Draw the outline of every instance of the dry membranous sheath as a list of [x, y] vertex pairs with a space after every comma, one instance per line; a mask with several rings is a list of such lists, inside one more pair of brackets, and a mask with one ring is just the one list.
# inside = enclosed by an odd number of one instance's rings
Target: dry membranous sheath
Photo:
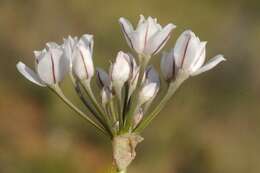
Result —
[[[206, 42], [201, 40], [190, 30], [184, 31], [178, 38], [174, 47], [168, 52], [163, 52], [161, 59], [161, 76], [149, 62], [152, 57], [160, 52], [170, 37], [175, 25], [170, 23], [163, 27], [157, 22], [157, 19], [151, 17], [145, 18], [142, 14], [136, 28], [126, 19], [121, 17], [119, 20], [123, 34], [130, 48], [135, 54], [119, 51], [114, 61], [107, 71], [100, 68], [95, 67], [93, 61], [93, 48], [94, 44], [93, 35], [86, 34], [79, 38], [75, 37], [69, 37], [65, 39], [61, 45], [50, 41], [43, 50], [34, 52], [35, 60], [35, 71], [34, 71], [21, 62], [17, 62], [17, 68], [20, 73], [30, 81], [42, 87], [47, 87], [59, 96], [68, 106], [112, 141], [113, 155], [114, 162], [118, 172], [126, 172], [127, 168], [134, 159], [136, 155], [135, 148], [143, 139], [140, 134], [159, 113], [182, 83], [187, 79], [207, 71], [226, 59], [222, 55], [218, 55], [206, 62]], [[88, 109], [90, 114], [83, 112], [67, 98], [60, 87], [62, 81], [66, 75], [70, 76], [73, 85], [77, 94], [82, 102]], [[100, 89], [98, 93], [93, 93], [92, 88], [96, 84]], [[156, 106], [151, 107], [152, 102], [156, 102]], [[161, 81], [166, 85], [160, 85]]]

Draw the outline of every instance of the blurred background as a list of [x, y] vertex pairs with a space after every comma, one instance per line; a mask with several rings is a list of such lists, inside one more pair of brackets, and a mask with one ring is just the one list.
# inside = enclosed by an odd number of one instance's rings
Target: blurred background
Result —
[[[79, 36], [85, 33], [95, 34], [94, 60], [96, 65], [102, 67], [108, 67], [110, 59], [113, 59], [119, 50], [130, 51], [122, 35], [118, 22], [119, 16], [124, 16], [136, 24], [140, 14], [155, 16], [163, 26], [171, 21], [178, 26], [164, 50], [168, 50], [173, 47], [176, 39], [180, 33], [186, 29], [191, 29], [203, 40], [208, 40], [207, 57], [210, 58], [219, 53], [223, 53], [228, 60], [211, 71], [190, 79], [184, 83], [171, 101], [159, 116], [142, 134], [145, 139], [138, 147], [137, 157], [131, 166], [129, 172], [138, 173], [242, 173], [260, 173], [260, 167], [260, 104], [260, 85], [259, 74], [260, 59], [259, 55], [260, 27], [260, 0], [200, 0], [196, 1], [190, 0], [150, 0], [142, 1], [136, 0], [124, 1], [76, 0], [0, 0], [0, 56], [1, 60], [0, 77], [0, 173], [83, 173], [90, 172], [99, 173], [108, 172], [111, 165], [111, 147], [109, 141], [77, 116], [52, 93], [48, 89], [39, 87], [26, 80], [17, 72], [15, 65], [20, 60], [33, 67], [34, 62], [33, 51], [42, 49], [47, 41], [62, 42], [62, 38], [72, 35]], [[62, 86], [69, 97], [80, 106], [82, 106], [75, 95], [68, 78]], [[153, 58], [153, 63], [159, 63], [160, 56]]]

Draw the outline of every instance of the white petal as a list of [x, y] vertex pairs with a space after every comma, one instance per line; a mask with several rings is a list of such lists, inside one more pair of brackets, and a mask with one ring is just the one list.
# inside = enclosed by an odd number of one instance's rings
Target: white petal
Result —
[[32, 53], [34, 53], [36, 60], [37, 58], [37, 57], [41, 55], [42, 51], [35, 51]]
[[139, 77], [140, 69], [138, 66], [133, 72], [132, 77], [130, 81], [129, 89], [128, 93], [129, 91], [129, 99], [130, 97], [133, 93], [137, 86]]
[[177, 40], [174, 48], [174, 52], [175, 62], [177, 66], [177, 67], [181, 67], [182, 65], [184, 56], [186, 51], [187, 51], [188, 43], [191, 38], [192, 37], [196, 35], [192, 32], [193, 31], [188, 30], [186, 31], [185, 31], [181, 34]]
[[141, 23], [136, 30], [136, 31], [133, 32], [130, 36], [130, 38], [132, 42], [133, 47], [137, 53], [142, 54], [144, 50], [146, 44], [146, 40], [148, 32], [148, 23], [146, 22], [142, 23]]
[[192, 65], [191, 66], [191, 71], [192, 73], [196, 71], [204, 64], [206, 57], [206, 43], [208, 42], [201, 42], [200, 45], [200, 47], [198, 51], [195, 59]]
[[126, 19], [122, 17], [120, 17], [119, 22], [121, 24], [124, 34], [128, 34], [132, 33], [134, 29], [133, 28], [132, 24]]
[[204, 66], [195, 72], [191, 74], [193, 76], [198, 75], [213, 68], [221, 62], [227, 60], [222, 56], [224, 55], [218, 55], [208, 61]]
[[183, 66], [182, 66], [184, 70], [188, 70], [189, 71], [191, 67], [191, 66], [194, 62], [196, 59], [198, 53], [200, 49], [200, 40], [196, 37], [191, 37], [188, 43], [187, 48], [184, 54]]
[[153, 54], [154, 55], [158, 53], [163, 47], [166, 43], [170, 37], [170, 34], [171, 32], [176, 26], [172, 24], [167, 24], [162, 30], [158, 32], [152, 37], [148, 40], [148, 43], [145, 48], [144, 53], [149, 55]]
[[20, 62], [18, 62], [16, 66], [18, 70], [25, 78], [34, 83], [38, 85], [43, 87], [46, 86], [46, 85], [42, 83], [40, 79], [36, 73], [25, 65], [24, 63]]
[[41, 80], [45, 82], [46, 84], [51, 85], [55, 84], [56, 83], [56, 79], [55, 74], [53, 70], [55, 70], [54, 67], [54, 61], [52, 57], [51, 56], [50, 52], [47, 52], [43, 54], [42, 58], [40, 58], [37, 67], [37, 72]]
[[45, 44], [48, 46], [46, 47], [51, 48], [56, 48], [60, 46], [56, 43], [54, 42], [49, 42]]
[[126, 19], [122, 17], [119, 19], [120, 26], [121, 25], [124, 36], [127, 41], [128, 45], [132, 48], [133, 48], [132, 42], [130, 36], [134, 30], [132, 24]]
[[34, 51], [34, 54], [35, 58], [37, 64], [39, 61], [47, 51], [48, 50], [44, 49], [40, 51]]
[[85, 46], [90, 48], [90, 52], [92, 57], [94, 44], [93, 35], [87, 34], [86, 34], [81, 37], [79, 42], [82, 42], [86, 45]]
[[65, 56], [69, 59], [73, 58], [72, 57], [72, 53], [75, 46], [77, 42], [77, 38], [73, 38], [70, 36], [66, 39], [64, 39], [64, 43], [63, 46], [65, 54]]
[[158, 87], [156, 83], [150, 83], [146, 85], [141, 89], [139, 96], [139, 104], [141, 105], [147, 102], [148, 101], [156, 94]]
[[94, 74], [94, 67], [92, 59], [91, 53], [88, 47], [83, 47], [85, 46], [81, 44], [80, 46], [79, 44], [73, 54], [73, 58], [72, 62], [73, 64], [72, 69], [73, 67], [73, 71], [77, 76], [78, 78], [82, 80], [83, 79], [90, 79]]
[[88, 74], [88, 78], [91, 78], [94, 74], [94, 66], [93, 62], [92, 57], [91, 49], [87, 49], [86, 47], [80, 46], [79, 47], [79, 48], [83, 55], [85, 64], [86, 64]]
[[149, 16], [147, 20], [149, 28], [148, 27], [147, 40], [148, 40], [157, 33], [161, 30], [161, 27], [158, 23], [157, 25], [156, 19], [153, 18]]
[[54, 72], [56, 80], [57, 83], [61, 82], [64, 78], [65, 76], [69, 71], [69, 65], [70, 61], [69, 60], [64, 54], [63, 50], [60, 48], [54, 48], [49, 50], [53, 59], [54, 68]]
[[141, 14], [139, 17], [138, 25], [139, 25], [145, 22], [146, 20], [144, 16], [144, 15]]

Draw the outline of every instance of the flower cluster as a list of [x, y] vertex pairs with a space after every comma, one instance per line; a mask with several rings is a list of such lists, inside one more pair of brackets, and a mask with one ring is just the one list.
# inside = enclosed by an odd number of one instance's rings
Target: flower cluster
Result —
[[[170, 37], [175, 25], [170, 23], [163, 27], [157, 23], [157, 19], [150, 17], [146, 19], [142, 14], [135, 30], [133, 26], [127, 19], [123, 18], [119, 19], [123, 34], [129, 46], [137, 56], [137, 61], [131, 53], [119, 51], [114, 62], [112, 62], [108, 71], [99, 68], [95, 68], [93, 61], [93, 47], [94, 45], [93, 36], [88, 34], [84, 35], [80, 38], [74, 37], [69, 37], [64, 40], [63, 44], [59, 45], [53, 42], [47, 43], [45, 48], [41, 51], [35, 51], [35, 72], [21, 62], [17, 63], [17, 68], [22, 75], [32, 82], [40, 86], [49, 88], [53, 91], [69, 106], [89, 122], [114, 141], [114, 146], [120, 146], [114, 148], [114, 158], [119, 170], [124, 170], [133, 159], [135, 155], [133, 146], [135, 147], [142, 139], [138, 135], [151, 121], [161, 110], [177, 89], [183, 82], [191, 76], [195, 76], [211, 69], [221, 62], [225, 60], [222, 55], [218, 55], [211, 59], [204, 65], [206, 58], [206, 42], [201, 40], [190, 30], [184, 31], [179, 37], [175, 45], [168, 53], [164, 52], [161, 59], [161, 78], [153, 66], [149, 64], [151, 57], [159, 53]], [[89, 110], [92, 115], [88, 115], [76, 107], [64, 94], [59, 85], [67, 74], [71, 77], [75, 90], [83, 103]], [[92, 88], [94, 84], [92, 81], [95, 76], [96, 85], [100, 88], [100, 93], [93, 93]], [[157, 99], [158, 102], [156, 106], [150, 106]], [[119, 147], [130, 149], [122, 152]], [[161, 81], [167, 85], [160, 85]], [[133, 144], [129, 145], [129, 141]], [[125, 152], [130, 155], [123, 154]]]

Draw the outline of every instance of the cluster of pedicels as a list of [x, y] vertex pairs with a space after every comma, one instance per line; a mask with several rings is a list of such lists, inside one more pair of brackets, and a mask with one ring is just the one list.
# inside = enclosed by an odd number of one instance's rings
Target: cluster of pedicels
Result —
[[[190, 30], [184, 31], [177, 40], [175, 45], [168, 53], [164, 52], [161, 59], [161, 78], [153, 66], [149, 64], [149, 60], [162, 49], [170, 37], [171, 33], [176, 26], [170, 23], [163, 27], [157, 23], [157, 19], [150, 17], [146, 19], [141, 14], [136, 30], [126, 18], [120, 18], [119, 20], [124, 36], [129, 46], [137, 55], [137, 62], [133, 55], [122, 51], [118, 52], [115, 60], [110, 66], [108, 71], [95, 67], [93, 63], [93, 47], [94, 43], [92, 35], [86, 34], [79, 38], [70, 36], [64, 40], [62, 45], [52, 42], [47, 43], [45, 48], [40, 51], [34, 51], [35, 59], [35, 72], [21, 62], [17, 63], [17, 68], [22, 75], [32, 82], [40, 86], [49, 88], [57, 94], [64, 102], [81, 116], [103, 133], [112, 139], [114, 159], [118, 170], [125, 170], [135, 156], [135, 146], [143, 140], [139, 134], [151, 121], [160, 111], [181, 84], [191, 76], [195, 76], [211, 69], [221, 62], [225, 60], [222, 55], [218, 55], [211, 59], [204, 65], [206, 58], [206, 42], [201, 40]], [[59, 85], [67, 74], [70, 76], [76, 92], [83, 103], [88, 108], [89, 112], [88, 115], [75, 106], [64, 94]], [[92, 88], [94, 75], [96, 79], [96, 84], [100, 89], [100, 93], [93, 93]], [[151, 106], [152, 102], [157, 99], [156, 106]], [[161, 81], [165, 85], [160, 85]]]

